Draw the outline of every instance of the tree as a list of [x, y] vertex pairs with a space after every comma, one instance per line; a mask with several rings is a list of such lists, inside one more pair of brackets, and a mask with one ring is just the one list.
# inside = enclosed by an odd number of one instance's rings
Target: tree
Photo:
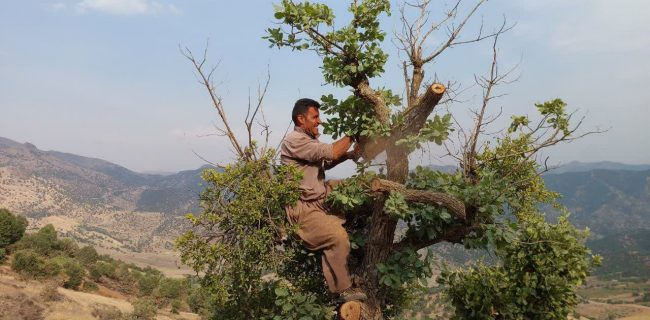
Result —
[[[349, 213], [347, 227], [352, 243], [351, 271], [370, 298], [363, 306], [363, 319], [394, 317], [407, 307], [415, 291], [431, 273], [431, 265], [421, 251], [438, 242], [463, 243], [466, 247], [492, 250], [502, 261], [499, 265], [446, 273], [439, 279], [459, 318], [474, 315], [479, 318], [563, 318], [576, 305], [575, 288], [598, 261], [584, 245], [584, 235], [568, 223], [565, 215], [557, 225], [547, 224], [538, 208], [543, 204], [555, 205], [558, 195], [546, 190], [539, 173], [549, 169], [538, 161], [539, 150], [584, 136], [576, 134], [581, 119], [576, 124], [560, 98], [535, 105], [540, 117], [512, 116], [510, 126], [491, 136], [486, 129], [497, 119], [487, 110], [497, 87], [511, 81], [512, 69], [504, 72], [498, 66], [498, 38], [510, 29], [505, 20], [492, 32], [484, 33], [483, 25], [472, 38], [461, 34], [484, 0], [478, 0], [464, 12], [459, 0], [435, 23], [430, 23], [430, 0], [404, 5], [399, 12], [404, 29], [394, 37], [403, 58], [404, 94], [399, 95], [388, 89], [372, 87], [371, 80], [382, 75], [388, 55], [381, 49], [386, 33], [380, 29], [380, 16], [391, 13], [388, 0], [353, 0], [350, 5], [350, 23], [334, 28], [334, 13], [327, 5], [283, 0], [274, 13], [280, 27], [268, 29], [267, 39], [274, 47], [315, 52], [322, 60], [321, 68], [326, 83], [351, 89], [353, 95], [340, 99], [331, 94], [322, 96], [322, 111], [330, 116], [323, 130], [335, 138], [342, 135], [358, 136], [364, 153], [356, 174], [337, 186], [327, 199], [333, 207]], [[200, 216], [188, 216], [196, 228], [177, 241], [184, 261], [205, 274], [202, 284], [213, 293], [215, 309], [237, 318], [298, 318], [302, 315], [323, 319], [336, 304], [326, 295], [315, 254], [303, 250], [299, 244], [286, 237], [283, 206], [297, 200], [296, 172], [275, 165], [274, 150], [268, 147], [268, 126], [262, 124], [267, 143], [260, 147], [253, 139], [252, 124], [261, 107], [268, 83], [260, 88], [257, 104], [250, 106], [245, 122], [249, 138], [242, 144], [231, 129], [222, 101], [212, 83], [213, 71], [205, 72], [205, 56], [198, 60], [189, 50], [183, 52], [193, 64], [199, 80], [206, 88], [222, 122], [221, 133], [229, 139], [238, 158], [233, 164], [203, 173], [209, 185], [201, 198], [204, 211]], [[484, 93], [480, 105], [472, 111], [475, 123], [470, 127], [460, 127], [451, 114], [434, 114], [435, 107], [443, 102], [453, 105], [458, 87], [453, 84], [425, 83], [425, 69], [451, 48], [485, 40], [493, 41], [493, 57], [486, 76], [476, 76], [476, 84]], [[408, 155], [429, 142], [446, 148], [445, 154], [457, 160], [458, 170], [452, 173], [434, 171], [429, 168], [409, 168]], [[448, 32], [432, 52], [426, 51], [434, 33]], [[486, 292], [479, 291], [484, 283], [496, 284]], [[484, 309], [481, 302], [489, 294], [490, 308]], [[562, 258], [575, 262], [573, 266], [561, 265]], [[383, 169], [378, 172], [368, 169], [378, 164]], [[547, 315], [549, 307], [564, 306]], [[519, 287], [536, 294], [520, 294]], [[406, 228], [397, 234], [400, 220]], [[267, 272], [275, 275], [266, 280], [262, 276]]]
[[85, 266], [89, 266], [98, 261], [99, 257], [99, 256], [95, 248], [91, 246], [84, 246], [79, 249], [75, 252], [74, 253], [74, 257], [78, 260]]
[[53, 225], [48, 224], [34, 233], [28, 234], [21, 238], [14, 246], [17, 250], [22, 249], [30, 249], [35, 251], [42, 256], [49, 257], [54, 257], [58, 255], [62, 255], [72, 257], [77, 250], [79, 249], [77, 244], [71, 239], [66, 238], [60, 239], [58, 238], [56, 230]]
[[15, 215], [8, 210], [0, 207], [0, 249], [7, 247], [7, 246], [16, 242], [21, 239], [24, 234], [25, 230], [27, 226], [27, 221], [24, 217]]

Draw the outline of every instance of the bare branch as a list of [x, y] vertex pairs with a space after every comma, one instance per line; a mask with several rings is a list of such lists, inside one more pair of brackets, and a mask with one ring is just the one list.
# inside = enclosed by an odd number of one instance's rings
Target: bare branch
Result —
[[216, 94], [215, 89], [212, 83], [212, 76], [216, 68], [215, 66], [206, 74], [203, 68], [207, 58], [207, 44], [203, 56], [200, 61], [196, 59], [189, 48], [181, 49], [181, 53], [191, 62], [193, 66], [201, 84], [205, 87], [209, 94], [213, 105], [217, 112], [225, 128], [225, 132], [238, 156], [244, 158], [245, 154], [229, 124], [222, 102], [222, 99]]
[[[262, 108], [262, 104], [268, 88], [270, 81], [270, 72], [267, 71], [266, 79], [263, 86], [258, 85], [257, 95], [257, 99], [256, 104], [251, 115], [251, 104], [250, 93], [249, 95], [249, 99], [247, 112], [245, 120], [245, 125], [247, 130], [248, 138], [248, 146], [249, 150], [252, 154], [253, 158], [257, 157], [254, 143], [253, 134], [253, 122], [255, 121], [256, 117]], [[265, 121], [261, 124], [263, 132], [265, 129], [267, 134], [266, 141], [268, 141], [268, 126]]]
[[438, 47], [433, 53], [426, 57], [422, 59], [422, 63], [427, 63], [434, 59], [444, 52], [447, 49], [456, 45], [478, 42], [487, 38], [495, 36], [500, 33], [504, 32], [510, 29], [511, 27], [505, 30], [502, 28], [498, 31], [488, 35], [483, 36], [481, 34], [483, 26], [482, 25], [476, 38], [470, 40], [464, 41], [455, 41], [458, 37], [466, 24], [475, 13], [478, 9], [486, 0], [479, 0], [476, 4], [472, 9], [465, 17], [462, 21], [458, 26], [454, 27], [449, 31], [449, 35], [447, 41]]
[[221, 169], [225, 168], [225, 167], [221, 165], [210, 161], [206, 159], [202, 156], [198, 154], [195, 150], [192, 150], [193, 154], [203, 161], [213, 166]]

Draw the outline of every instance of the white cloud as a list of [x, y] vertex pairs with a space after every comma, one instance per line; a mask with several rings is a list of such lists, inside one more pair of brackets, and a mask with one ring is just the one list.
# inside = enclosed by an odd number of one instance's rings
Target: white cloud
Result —
[[79, 13], [85, 13], [90, 11], [94, 11], [117, 15], [137, 15], [160, 14], [179, 14], [180, 10], [172, 4], [166, 4], [149, 0], [83, 0], [75, 5], [75, 10]]

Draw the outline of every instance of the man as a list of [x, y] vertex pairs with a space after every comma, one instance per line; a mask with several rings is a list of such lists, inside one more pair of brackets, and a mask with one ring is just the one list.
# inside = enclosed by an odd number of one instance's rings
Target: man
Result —
[[330, 185], [325, 180], [325, 170], [331, 168], [348, 159], [355, 159], [358, 152], [356, 145], [354, 151], [348, 151], [353, 142], [352, 138], [346, 136], [331, 144], [321, 143], [318, 139], [319, 135], [318, 127], [321, 123], [319, 116], [319, 103], [310, 99], [300, 99], [295, 103], [292, 114], [292, 118], [295, 125], [294, 130], [285, 137], [281, 149], [281, 162], [286, 165], [293, 165], [303, 172], [303, 179], [300, 184], [301, 194], [300, 198], [296, 204], [285, 208], [289, 221], [299, 226], [298, 235], [309, 250], [322, 250], [322, 268], [330, 293], [339, 294], [342, 301], [363, 300], [367, 298], [365, 294], [353, 289], [347, 263], [350, 250], [349, 238], [344, 227], [345, 219], [329, 212], [324, 203], [325, 198], [330, 189]]

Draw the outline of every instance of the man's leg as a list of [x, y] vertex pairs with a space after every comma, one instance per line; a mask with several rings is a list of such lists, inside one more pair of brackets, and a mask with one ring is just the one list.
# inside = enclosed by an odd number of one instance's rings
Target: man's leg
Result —
[[339, 293], [351, 287], [352, 283], [350, 277], [347, 265], [347, 261], [350, 251], [349, 239], [346, 230], [342, 225], [345, 221], [336, 216], [328, 214], [319, 206], [306, 203], [301, 208], [299, 217], [297, 221], [300, 227], [298, 234], [309, 250], [322, 250], [322, 265], [324, 276], [331, 293]]

